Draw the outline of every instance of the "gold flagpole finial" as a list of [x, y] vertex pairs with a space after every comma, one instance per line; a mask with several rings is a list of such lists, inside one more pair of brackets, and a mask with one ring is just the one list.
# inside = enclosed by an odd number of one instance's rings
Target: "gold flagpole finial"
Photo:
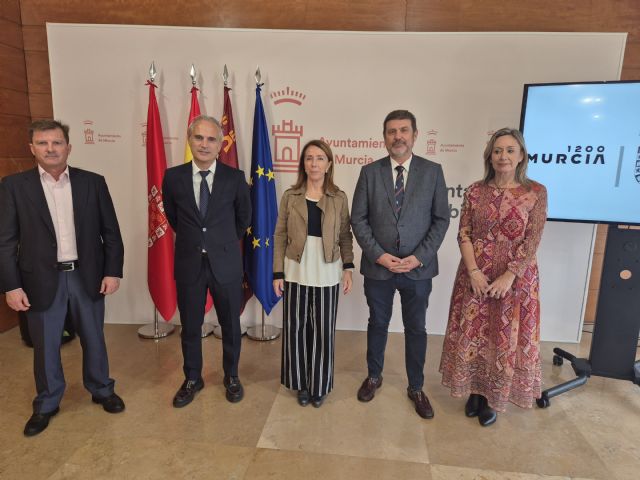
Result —
[[228, 83], [228, 79], [229, 75], [226, 63], [224, 66], [222, 77], [223, 75], [224, 86], [227, 87]]
[[257, 84], [261, 84], [261, 73], [260, 68], [258, 65], [255, 74], [256, 85]]

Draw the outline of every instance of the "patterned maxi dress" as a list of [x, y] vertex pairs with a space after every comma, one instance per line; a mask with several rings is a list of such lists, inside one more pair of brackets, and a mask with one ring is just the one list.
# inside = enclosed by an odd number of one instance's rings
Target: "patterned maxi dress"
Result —
[[546, 219], [547, 196], [545, 186], [534, 182], [530, 189], [522, 186], [510, 189], [500, 189], [478, 182], [471, 185], [465, 193], [459, 228], [458, 241], [471, 241], [478, 266], [491, 282], [508, 269], [517, 275], [505, 299], [478, 298], [473, 295], [468, 274], [462, 260], [457, 271], [451, 300], [449, 317], [440, 366], [443, 385], [450, 387], [452, 396], [460, 397], [475, 393], [485, 396], [490, 406], [498, 411], [505, 411], [508, 401], [528, 409], [541, 394], [541, 369], [539, 353], [540, 312], [539, 307], [539, 276], [536, 254]]

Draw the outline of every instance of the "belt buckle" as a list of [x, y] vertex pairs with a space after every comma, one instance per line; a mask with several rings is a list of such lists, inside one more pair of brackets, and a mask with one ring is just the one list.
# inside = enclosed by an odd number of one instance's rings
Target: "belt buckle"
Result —
[[62, 271], [66, 272], [75, 270], [75, 262], [71, 261], [72, 262], [60, 262], [61, 271]]

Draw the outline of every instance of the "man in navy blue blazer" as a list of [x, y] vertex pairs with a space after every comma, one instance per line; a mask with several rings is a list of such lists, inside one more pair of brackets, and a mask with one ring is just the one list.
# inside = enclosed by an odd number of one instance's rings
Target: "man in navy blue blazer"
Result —
[[10, 308], [26, 314], [29, 331], [34, 348], [34, 372], [37, 394], [33, 402], [33, 414], [23, 430], [26, 436], [37, 435], [48, 426], [50, 418], [56, 415], [66, 386], [60, 356], [60, 348], [66, 317], [69, 310], [83, 349], [83, 382], [94, 402], [100, 404], [110, 414], [124, 411], [124, 402], [114, 391], [114, 380], [109, 377], [109, 367], [103, 331], [104, 315], [104, 296], [116, 292], [122, 275], [124, 249], [116, 214], [104, 177], [88, 171], [68, 166], [67, 159], [71, 151], [68, 126], [52, 119], [33, 122], [30, 128], [30, 147], [37, 163], [37, 168], [5, 177], [0, 184], [0, 286]]
[[174, 271], [182, 329], [181, 335], [184, 381], [172, 401], [175, 408], [185, 407], [204, 386], [202, 367], [201, 327], [204, 319], [207, 290], [211, 293], [222, 332], [224, 383], [227, 401], [236, 402], [242, 400], [244, 391], [238, 373], [241, 339], [240, 315], [242, 294], [243, 267], [239, 241], [250, 224], [252, 211], [249, 190], [243, 172], [217, 161], [223, 138], [221, 125], [215, 118], [202, 115], [194, 119], [188, 129], [188, 140], [194, 161], [167, 169], [163, 181], [163, 199], [166, 216], [176, 235]]
[[437, 251], [443, 240], [449, 224], [448, 195], [441, 165], [413, 154], [412, 149], [418, 135], [415, 116], [407, 110], [397, 110], [388, 114], [383, 123], [384, 142], [389, 155], [362, 168], [354, 193], [351, 221], [355, 238], [362, 249], [361, 272], [364, 277], [364, 289], [370, 313], [367, 334], [367, 355], [368, 375], [358, 392], [358, 400], [365, 402], [372, 400], [376, 391], [382, 384], [382, 374], [389, 322], [391, 318], [395, 291], [400, 292], [405, 338], [405, 361], [408, 380], [407, 394], [414, 404], [416, 412], [423, 418], [432, 418], [434, 414], [432, 406], [423, 391], [427, 336], [425, 324], [428, 301], [432, 286], [432, 278], [438, 274]]

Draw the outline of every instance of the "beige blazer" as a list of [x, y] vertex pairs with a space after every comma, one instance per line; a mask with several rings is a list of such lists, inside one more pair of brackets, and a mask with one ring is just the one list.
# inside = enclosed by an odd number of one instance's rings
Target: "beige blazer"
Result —
[[[308, 213], [305, 195], [307, 189], [303, 187], [298, 189], [291, 188], [285, 191], [280, 203], [278, 219], [274, 236], [274, 279], [283, 278], [285, 256], [299, 263], [306, 243], [308, 227]], [[353, 239], [350, 224], [350, 219], [348, 201], [346, 194], [340, 190], [335, 193], [325, 193], [316, 206], [322, 211], [322, 239], [325, 261], [330, 264], [341, 258], [344, 268], [353, 268]]]

